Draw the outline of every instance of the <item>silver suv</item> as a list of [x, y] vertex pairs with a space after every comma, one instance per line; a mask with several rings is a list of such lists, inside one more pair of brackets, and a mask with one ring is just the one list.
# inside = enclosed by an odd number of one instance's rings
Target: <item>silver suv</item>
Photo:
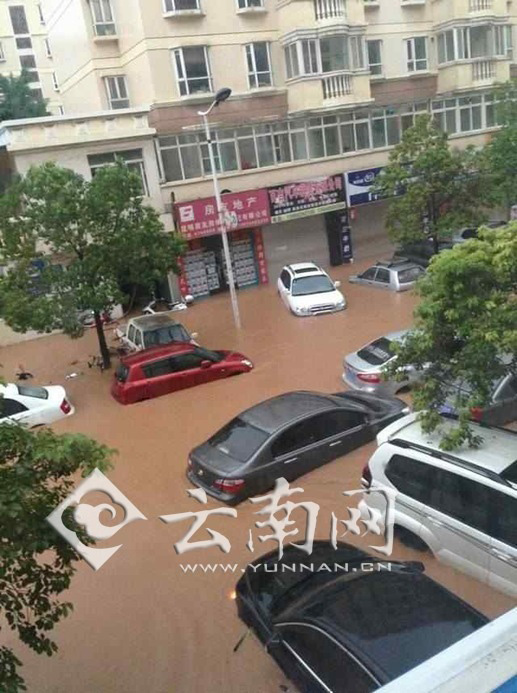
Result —
[[413, 288], [417, 280], [425, 274], [425, 270], [419, 265], [404, 258], [385, 261], [380, 261], [367, 269], [362, 273], [358, 275], [353, 275], [349, 277], [349, 282], [369, 285], [374, 287], [396, 291], [398, 292], [408, 290]]
[[[371, 491], [388, 488], [397, 490], [394, 521], [396, 532], [403, 543], [422, 550], [430, 549], [437, 559], [471, 575], [497, 589], [517, 597], [517, 434], [511, 431], [472, 423], [474, 431], [482, 443], [477, 449], [463, 447], [451, 453], [445, 453], [439, 448], [440, 437], [437, 433], [424, 435], [415, 413], [398, 420], [380, 432], [377, 437], [378, 447], [363, 471], [363, 486], [369, 491], [367, 506], [384, 512], [383, 494]], [[445, 418], [442, 426], [447, 429], [454, 423]]]

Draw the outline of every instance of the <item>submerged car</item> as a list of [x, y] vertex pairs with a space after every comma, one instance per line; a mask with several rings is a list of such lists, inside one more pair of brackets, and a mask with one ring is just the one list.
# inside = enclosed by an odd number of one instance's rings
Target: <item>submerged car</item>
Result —
[[396, 355], [393, 348], [397, 343], [401, 343], [409, 332], [409, 330], [402, 330], [389, 333], [370, 342], [356, 351], [345, 356], [343, 363], [344, 368], [342, 378], [345, 383], [351, 388], [371, 392], [393, 395], [399, 391], [418, 382], [419, 374], [416, 369], [409, 367], [404, 367], [404, 376], [402, 380], [384, 379], [384, 369], [396, 360]]
[[377, 432], [409, 411], [405, 402], [393, 397], [383, 397], [355, 391], [330, 394], [302, 391], [297, 391], [276, 396], [247, 409], [224, 426], [207, 441], [192, 450], [189, 457], [187, 474], [190, 481], [221, 501], [232, 505], [274, 486], [276, 479], [282, 477], [290, 481], [349, 452], [374, 439]]
[[169, 313], [158, 313], [149, 315], [144, 315], [133, 318], [124, 326], [115, 331], [116, 336], [120, 339], [122, 346], [129, 351], [138, 351], [158, 346], [163, 346], [175, 342], [182, 342], [196, 344], [197, 333], [191, 333]]
[[298, 316], [307, 316], [333, 312], [343, 310], [346, 306], [346, 302], [342, 293], [338, 289], [341, 282], [333, 282], [327, 273], [312, 262], [290, 264], [283, 268], [277, 283], [278, 292], [284, 303], [291, 312]]
[[[436, 253], [434, 243], [430, 238], [426, 240], [405, 244], [400, 248], [395, 251], [392, 259], [397, 260], [404, 259], [413, 262], [423, 268], [427, 268], [432, 259]], [[449, 241], [438, 241], [438, 252], [451, 249], [454, 245]]]
[[421, 563], [391, 561], [370, 555], [351, 545], [339, 542], [335, 549], [329, 542], [315, 541], [311, 556], [292, 545], [286, 547], [280, 560], [277, 551], [262, 556], [248, 566], [235, 587], [238, 615], [255, 633], [288, 678], [304, 693], [367, 693], [378, 689], [487, 624], [488, 619], [468, 604], [425, 575]]
[[479, 230], [484, 228], [493, 229], [497, 229], [507, 225], [508, 222], [502, 221], [491, 221], [478, 227], [465, 227], [453, 233], [451, 239], [453, 244], [459, 244], [464, 242], [473, 238], [477, 238]]
[[173, 343], [166, 346], [147, 349], [123, 358], [115, 372], [111, 390], [113, 397], [122, 404], [130, 404], [208, 382], [247, 372], [253, 368], [252, 362], [241, 353], [229, 351], [215, 351], [184, 343]]
[[75, 410], [69, 400], [65, 389], [61, 386], [54, 385], [50, 386], [30, 386], [11, 383], [4, 385], [0, 384], [0, 423], [17, 423], [32, 427], [51, 424], [63, 418], [73, 415]]
[[373, 287], [395, 291], [399, 292], [408, 290], [413, 288], [417, 280], [425, 274], [425, 270], [421, 266], [402, 258], [394, 260], [380, 261], [367, 269], [359, 275], [353, 275], [349, 277], [349, 282], [368, 285]]

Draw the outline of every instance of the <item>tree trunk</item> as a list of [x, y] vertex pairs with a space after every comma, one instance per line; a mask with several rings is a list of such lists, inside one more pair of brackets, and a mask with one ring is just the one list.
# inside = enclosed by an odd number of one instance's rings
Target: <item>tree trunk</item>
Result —
[[107, 344], [102, 321], [101, 315], [96, 311], [94, 311], [95, 326], [98, 338], [99, 346], [102, 360], [103, 368], [106, 369], [110, 368], [111, 364], [110, 352]]

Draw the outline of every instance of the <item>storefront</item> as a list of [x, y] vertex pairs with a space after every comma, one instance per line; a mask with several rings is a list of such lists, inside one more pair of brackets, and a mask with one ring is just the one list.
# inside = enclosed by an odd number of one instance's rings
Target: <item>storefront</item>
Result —
[[[221, 232], [214, 198], [205, 198], [190, 202], [176, 204], [174, 208], [176, 227], [188, 240], [188, 250], [181, 260], [180, 291], [182, 295], [190, 294], [197, 298], [209, 296], [228, 289], [228, 273], [223, 251]], [[232, 193], [224, 195], [225, 219], [235, 282], [238, 289], [254, 286], [268, 281], [268, 276], [262, 236], [262, 224], [268, 224], [270, 219], [268, 198], [265, 189], [240, 193]]]

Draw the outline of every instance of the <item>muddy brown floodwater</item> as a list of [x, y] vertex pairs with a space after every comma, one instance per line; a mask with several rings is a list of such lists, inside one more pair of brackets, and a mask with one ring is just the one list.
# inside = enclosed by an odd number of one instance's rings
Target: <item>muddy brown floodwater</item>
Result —
[[[363, 268], [364, 263], [338, 269], [330, 274], [341, 280], [350, 306], [342, 313], [312, 318], [296, 318], [287, 313], [272, 286], [244, 291], [239, 294], [244, 330], [235, 334], [227, 295], [197, 303], [179, 316], [190, 329], [199, 332], [201, 344], [214, 348], [231, 348], [244, 352], [256, 365], [254, 372], [127, 407], [117, 404], [109, 395], [110, 374], [87, 368], [88, 356], [97, 350], [93, 332], [77, 342], [60, 335], [1, 349], [4, 378], [11, 380], [20, 362], [41, 384], [64, 383], [76, 407], [76, 415], [55, 425], [55, 431], [83, 432], [119, 451], [110, 478], [148, 519], [131, 523], [101, 546], [124, 545], [97, 573], [81, 561], [69, 592], [63, 596], [74, 604], [74, 612], [52, 632], [60, 651], [51, 658], [36, 655], [9, 639], [24, 663], [22, 672], [31, 690], [43, 693], [141, 692], [270, 693], [290, 685], [253, 635], [247, 638], [235, 654], [232, 649], [245, 630], [236, 615], [235, 604], [229, 597], [243, 565], [275, 546], [270, 541], [260, 544], [253, 514], [259, 508], [246, 502], [238, 508], [238, 518], [216, 517], [208, 525], [228, 537], [233, 547], [227, 556], [217, 549], [197, 550], [178, 556], [172, 547], [186, 532], [191, 523], [164, 524], [158, 516], [201, 509], [201, 504], [187, 496], [186, 463], [189, 450], [244, 408], [273, 395], [295, 389], [311, 389], [332, 392], [342, 389], [341, 368], [343, 355], [385, 332], [410, 326], [416, 298], [348, 284], [347, 275]], [[358, 488], [361, 470], [375, 447], [372, 443], [301, 478], [296, 484], [306, 491], [294, 500], [312, 500], [321, 504], [317, 535], [328, 539], [330, 513], [347, 518], [342, 490]], [[426, 572], [492, 618], [515, 606], [515, 601], [427, 557]], [[197, 562], [235, 564], [237, 573], [184, 573], [180, 565]], [[423, 556], [396, 543], [394, 558], [421, 560]], [[250, 528], [255, 538], [255, 553], [250, 553], [246, 547]], [[77, 379], [65, 381], [66, 373], [79, 372]], [[209, 500], [208, 509], [220, 507], [214, 500]]]

